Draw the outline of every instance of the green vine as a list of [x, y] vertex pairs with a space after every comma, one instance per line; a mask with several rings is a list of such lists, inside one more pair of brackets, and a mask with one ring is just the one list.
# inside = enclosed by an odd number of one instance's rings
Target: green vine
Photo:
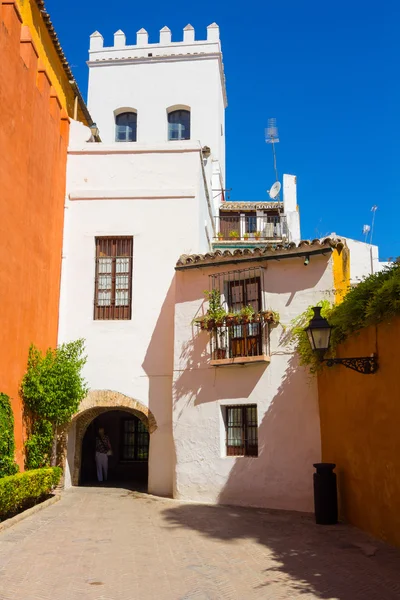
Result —
[[[359, 284], [348, 291], [341, 303], [332, 307], [328, 301], [321, 301], [316, 305], [322, 307], [321, 313], [328, 321], [332, 328], [330, 347], [330, 355], [334, 357], [337, 346], [344, 341], [352, 334], [366, 327], [386, 321], [400, 314], [400, 261], [398, 260], [382, 271], [371, 275], [363, 279]], [[294, 346], [299, 354], [301, 365], [309, 366], [311, 372], [315, 373], [323, 368], [324, 363], [320, 362], [315, 354], [311, 349], [305, 329], [314, 314], [310, 306], [306, 311], [297, 317], [291, 324], [286, 335], [286, 344]]]
[[10, 475], [12, 475], [18, 472], [18, 467], [15, 462], [14, 458], [15, 450], [14, 427], [14, 418], [9, 397], [6, 394], [0, 393], [0, 478]]
[[[309, 306], [304, 312], [294, 319], [286, 329], [285, 334], [285, 345], [293, 348], [299, 353], [299, 364], [303, 366], [308, 366], [313, 375], [322, 369], [323, 365], [318, 359], [317, 355], [312, 350], [305, 330], [313, 316], [313, 307]], [[327, 300], [323, 300], [313, 305], [322, 307], [321, 315], [329, 320], [332, 310], [331, 304]]]

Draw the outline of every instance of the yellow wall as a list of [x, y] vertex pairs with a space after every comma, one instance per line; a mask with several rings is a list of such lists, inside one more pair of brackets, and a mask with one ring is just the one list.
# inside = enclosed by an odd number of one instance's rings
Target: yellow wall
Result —
[[367, 356], [378, 350], [379, 369], [375, 375], [361, 375], [340, 365], [324, 369], [318, 379], [323, 461], [337, 463], [340, 511], [342, 518], [356, 526], [386, 541], [400, 546], [400, 384], [398, 360], [399, 355], [398, 344], [400, 337], [400, 317], [390, 323], [368, 328], [355, 335], [339, 348], [338, 356], [343, 357]]
[[335, 294], [335, 302], [336, 304], [342, 301], [349, 288], [350, 282], [350, 269], [349, 250], [346, 245], [340, 250], [334, 248], [333, 255], [333, 274]]
[[[52, 84], [56, 91], [63, 108], [65, 109], [70, 117], [74, 117], [74, 110], [75, 92], [68, 79], [47, 28], [35, 0], [16, 0], [23, 20], [23, 24], [29, 27], [32, 37], [34, 43], [40, 59], [45, 67]], [[86, 124], [87, 122], [80, 108], [78, 109], [78, 119]]]

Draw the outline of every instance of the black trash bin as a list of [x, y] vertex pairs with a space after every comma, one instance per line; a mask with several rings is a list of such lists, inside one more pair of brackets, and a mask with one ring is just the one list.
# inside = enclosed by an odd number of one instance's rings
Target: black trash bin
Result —
[[333, 463], [317, 463], [312, 465], [317, 469], [313, 476], [314, 484], [314, 495], [315, 517], [317, 524], [326, 525], [330, 525], [337, 524], [338, 520], [337, 488], [336, 475], [332, 470], [337, 466]]

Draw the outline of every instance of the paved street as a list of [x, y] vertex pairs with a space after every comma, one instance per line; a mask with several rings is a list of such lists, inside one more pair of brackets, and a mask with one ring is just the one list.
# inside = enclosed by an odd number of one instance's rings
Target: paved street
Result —
[[347, 527], [317, 527], [309, 517], [256, 510], [179, 503], [121, 489], [105, 488], [75, 488], [64, 493], [61, 501], [0, 534], [0, 600], [113, 600], [156, 599], [163, 600], [272, 599], [387, 600], [400, 599], [400, 553]]

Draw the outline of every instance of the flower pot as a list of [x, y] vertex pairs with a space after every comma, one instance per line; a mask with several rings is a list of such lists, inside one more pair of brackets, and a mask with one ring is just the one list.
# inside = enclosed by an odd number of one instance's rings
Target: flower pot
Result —
[[226, 357], [226, 349], [224, 348], [220, 348], [216, 349], [216, 359], [218, 360], [227, 358]]

